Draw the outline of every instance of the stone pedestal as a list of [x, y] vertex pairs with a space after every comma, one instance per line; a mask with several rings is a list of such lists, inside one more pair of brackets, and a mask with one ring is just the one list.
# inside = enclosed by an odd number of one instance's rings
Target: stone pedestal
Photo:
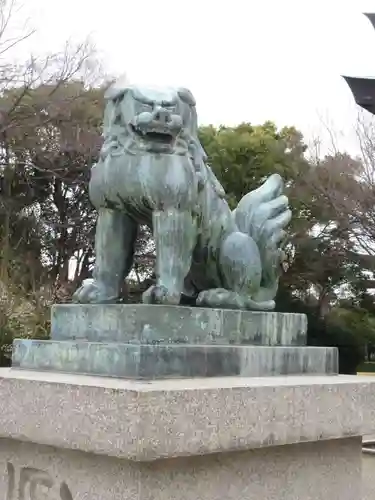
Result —
[[71, 500], [75, 499], [106, 500], [171, 500], [179, 499], [226, 500], [230, 499], [271, 500], [361, 500], [361, 435], [373, 433], [375, 425], [375, 378], [361, 378], [346, 376], [327, 377], [323, 376], [246, 378], [232, 377], [151, 381], [147, 382], [75, 375], [21, 371], [12, 369], [0, 369], [0, 492], [6, 500]]
[[4, 500], [127, 500], [197, 500], [361, 500], [361, 437], [375, 430], [375, 379], [338, 376], [337, 348], [306, 347], [306, 319], [304, 315], [144, 305], [59, 305], [53, 307], [50, 341], [15, 339], [12, 369], [0, 369], [0, 492], [7, 492]]
[[306, 317], [302, 314], [294, 314], [145, 305], [59, 305], [52, 307], [51, 340], [44, 341], [19, 339], [14, 342], [13, 366], [21, 369], [54, 371], [137, 379], [153, 379], [231, 376], [257, 377], [261, 376], [313, 374], [333, 375], [338, 373], [338, 356], [336, 347], [306, 347]]

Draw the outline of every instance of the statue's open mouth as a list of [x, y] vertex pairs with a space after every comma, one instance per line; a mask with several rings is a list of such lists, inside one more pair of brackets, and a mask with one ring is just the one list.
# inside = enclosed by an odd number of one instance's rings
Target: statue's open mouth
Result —
[[135, 134], [140, 137], [144, 140], [151, 142], [170, 145], [173, 143], [175, 138], [172, 133], [166, 130], [162, 130], [152, 129], [148, 130], [142, 129], [132, 125], [132, 129]]

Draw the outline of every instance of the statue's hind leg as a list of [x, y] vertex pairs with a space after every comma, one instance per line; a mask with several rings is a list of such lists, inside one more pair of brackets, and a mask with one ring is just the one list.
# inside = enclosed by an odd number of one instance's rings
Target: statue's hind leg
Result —
[[218, 264], [222, 282], [222, 288], [210, 289], [200, 293], [197, 300], [197, 305], [207, 307], [259, 310], [273, 310], [275, 305], [272, 300], [264, 302], [258, 302], [252, 298], [256, 295], [260, 288], [261, 278], [261, 261], [258, 248], [253, 239], [249, 236], [240, 232], [233, 232], [226, 237], [221, 245]]
[[153, 212], [153, 228], [156, 250], [156, 263], [155, 267], [157, 283], [143, 294], [143, 302], [148, 303], [178, 305], [181, 299], [181, 295], [184, 289], [184, 281], [189, 272], [191, 265], [193, 249], [196, 242], [197, 232], [196, 223], [190, 211], [182, 211], [170, 208], [165, 210]]
[[95, 247], [96, 261], [92, 280], [85, 280], [82, 285], [75, 293], [73, 297], [73, 302], [88, 303], [107, 303], [116, 302], [119, 297], [123, 281], [130, 271], [133, 262], [134, 246], [137, 234], [137, 224], [129, 216], [122, 212], [106, 208], [100, 208], [96, 229]]

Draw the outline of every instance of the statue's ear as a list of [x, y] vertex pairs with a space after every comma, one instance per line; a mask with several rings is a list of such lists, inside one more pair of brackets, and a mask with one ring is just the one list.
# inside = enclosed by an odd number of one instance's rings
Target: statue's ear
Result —
[[188, 89], [184, 88], [179, 88], [177, 91], [179, 97], [182, 101], [190, 106], [194, 107], [197, 104], [193, 95]]

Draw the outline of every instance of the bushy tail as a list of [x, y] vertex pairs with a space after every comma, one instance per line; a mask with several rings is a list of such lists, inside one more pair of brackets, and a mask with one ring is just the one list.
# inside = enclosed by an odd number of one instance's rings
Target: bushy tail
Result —
[[288, 206], [290, 200], [283, 194], [284, 184], [280, 175], [274, 174], [267, 179], [259, 188], [245, 195], [240, 201], [234, 212], [235, 221], [239, 230], [253, 238], [259, 249], [262, 265], [262, 272], [261, 289], [256, 297], [256, 301], [272, 300], [276, 294], [284, 257], [284, 253], [281, 247], [286, 235], [284, 228], [289, 224], [292, 214]]

